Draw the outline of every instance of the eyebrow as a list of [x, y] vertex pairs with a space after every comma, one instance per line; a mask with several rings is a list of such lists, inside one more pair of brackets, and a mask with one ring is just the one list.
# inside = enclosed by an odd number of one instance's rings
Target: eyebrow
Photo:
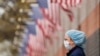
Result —
[[69, 39], [65, 39], [63, 40], [67, 40]]

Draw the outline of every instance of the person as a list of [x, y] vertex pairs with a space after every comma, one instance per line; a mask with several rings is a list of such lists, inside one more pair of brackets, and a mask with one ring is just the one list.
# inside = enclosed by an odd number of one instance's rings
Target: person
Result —
[[84, 32], [77, 30], [70, 30], [65, 33], [64, 42], [64, 46], [68, 52], [67, 51], [66, 56], [86, 56], [84, 50], [84, 45], [86, 41], [86, 36]]

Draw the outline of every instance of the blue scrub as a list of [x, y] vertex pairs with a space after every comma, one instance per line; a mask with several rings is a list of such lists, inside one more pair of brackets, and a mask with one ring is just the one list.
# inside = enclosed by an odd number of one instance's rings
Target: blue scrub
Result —
[[77, 46], [75, 47], [71, 50], [70, 51], [70, 52], [65, 55], [70, 56], [86, 56], [84, 52], [83, 48]]

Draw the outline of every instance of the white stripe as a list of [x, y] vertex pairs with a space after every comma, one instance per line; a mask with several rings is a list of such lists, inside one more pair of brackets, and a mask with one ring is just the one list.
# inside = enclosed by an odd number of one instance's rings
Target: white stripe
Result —
[[67, 8], [66, 4], [67, 6], [66, 2], [65, 4], [66, 0], [62, 0], [62, 4], [63, 8]]
[[53, 16], [53, 20], [55, 23], [56, 16], [55, 7], [55, 3], [52, 3], [53, 12], [52, 10]]
[[59, 6], [60, 5], [56, 4], [56, 18], [57, 20], [56, 22], [58, 25], [60, 17], [59, 10]]
[[70, 2], [72, 1], [68, 0], [67, 1], [67, 3], [68, 7], [72, 7], [71, 6]]
[[61, 3], [62, 0], [57, 0], [57, 3]]
[[76, 5], [80, 3], [80, 0], [76, 0], [75, 6]]
[[39, 5], [37, 4], [30, 4], [31, 7], [39, 7]]
[[51, 19], [52, 16], [51, 9], [51, 5], [50, 0], [48, 0], [48, 14]]

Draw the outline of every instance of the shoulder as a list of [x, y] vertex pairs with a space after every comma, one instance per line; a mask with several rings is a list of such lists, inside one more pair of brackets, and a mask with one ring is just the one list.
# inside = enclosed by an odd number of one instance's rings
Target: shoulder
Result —
[[85, 56], [85, 54], [82, 48], [78, 47], [72, 52], [72, 54], [70, 55], [75, 56]]

